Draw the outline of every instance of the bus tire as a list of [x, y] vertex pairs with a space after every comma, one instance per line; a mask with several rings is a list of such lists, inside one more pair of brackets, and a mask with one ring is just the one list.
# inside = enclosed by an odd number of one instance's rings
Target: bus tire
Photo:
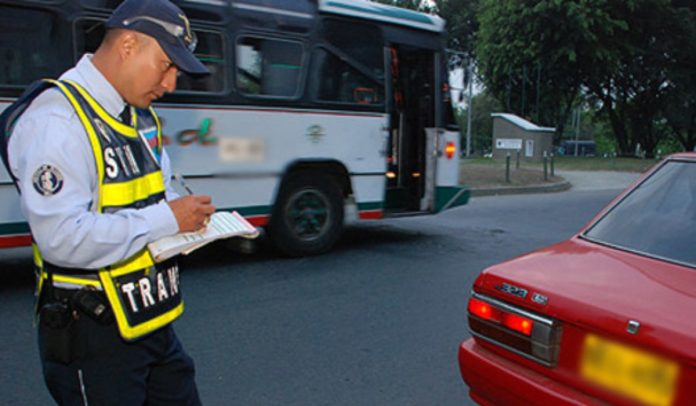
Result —
[[331, 177], [315, 171], [302, 171], [290, 175], [284, 182], [279, 192], [268, 227], [269, 236], [273, 244], [284, 254], [291, 256], [299, 256], [316, 255], [326, 252], [336, 243], [343, 229], [344, 213], [344, 206], [343, 195], [337, 182]]

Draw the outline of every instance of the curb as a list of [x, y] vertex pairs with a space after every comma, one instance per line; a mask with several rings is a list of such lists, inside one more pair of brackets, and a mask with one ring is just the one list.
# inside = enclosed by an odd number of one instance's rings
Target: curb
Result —
[[561, 192], [570, 189], [572, 185], [567, 181], [563, 181], [561, 182], [545, 185], [544, 184], [518, 187], [505, 187], [505, 186], [489, 188], [471, 188], [471, 196], [476, 197], [498, 195], [521, 194], [544, 193]]

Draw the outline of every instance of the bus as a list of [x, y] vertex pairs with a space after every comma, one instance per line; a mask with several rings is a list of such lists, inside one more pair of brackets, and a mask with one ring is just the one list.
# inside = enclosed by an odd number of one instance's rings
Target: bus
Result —
[[[362, 0], [174, 0], [187, 15], [199, 42], [195, 52], [212, 73], [204, 77], [180, 75], [176, 91], [154, 104], [163, 124], [165, 143], [174, 171], [181, 174], [196, 193], [211, 195], [219, 210], [236, 210], [255, 226], [264, 228], [273, 244], [283, 253], [294, 256], [320, 254], [332, 248], [347, 222], [436, 213], [468, 202], [470, 190], [459, 184], [459, 133], [454, 120], [449, 89], [444, 20], [436, 16]], [[58, 76], [87, 52], [94, 52], [104, 34], [103, 23], [120, 0], [0, 0], [0, 112], [35, 79]], [[0, 171], [0, 248], [30, 244], [29, 227], [21, 213], [17, 194], [4, 167]]]

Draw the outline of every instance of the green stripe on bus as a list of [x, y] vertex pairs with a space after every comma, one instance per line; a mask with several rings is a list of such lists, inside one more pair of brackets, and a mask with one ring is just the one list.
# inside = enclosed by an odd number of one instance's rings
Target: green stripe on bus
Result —
[[224, 61], [224, 59], [223, 58], [207, 56], [197, 56], [197, 58], [201, 61], [206, 62], [223, 63]]
[[359, 211], [376, 210], [383, 210], [384, 204], [384, 202], [380, 201], [376, 201], [378, 202], [368, 202], [358, 203], [357, 206]]
[[244, 216], [267, 215], [271, 214], [271, 206], [252, 206], [220, 209], [217, 210], [229, 211], [236, 210], [240, 215]]
[[271, 67], [279, 68], [292, 69], [300, 69], [300, 66], [296, 65], [284, 64], [270, 64]]
[[327, 5], [340, 8], [348, 9], [365, 13], [406, 20], [433, 25], [432, 19], [417, 12], [406, 9], [397, 8], [383, 9], [378, 9], [366, 8], [354, 5], [350, 5], [332, 2], [330, 0]]
[[18, 222], [16, 223], [12, 223], [0, 224], [0, 235], [8, 235], [25, 234], [29, 234], [30, 230], [27, 222]]
[[[470, 197], [470, 192], [466, 186], [454, 186], [448, 187], [440, 186], [436, 188], [435, 194], [436, 204], [436, 212], [440, 212], [446, 204], [450, 203], [449, 208], [460, 206], [467, 204]], [[450, 202], [461, 190], [465, 191], [454, 200], [451, 204]]]

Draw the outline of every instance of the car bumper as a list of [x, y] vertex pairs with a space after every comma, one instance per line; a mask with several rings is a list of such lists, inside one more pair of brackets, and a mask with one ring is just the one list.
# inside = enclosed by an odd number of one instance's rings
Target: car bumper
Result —
[[460, 344], [459, 353], [459, 361], [460, 371], [465, 382], [469, 385], [471, 399], [482, 405], [503, 405], [507, 404], [524, 405], [586, 405], [603, 404], [595, 398], [589, 397], [574, 389], [552, 380], [547, 377], [489, 351], [477, 343], [472, 338]]

